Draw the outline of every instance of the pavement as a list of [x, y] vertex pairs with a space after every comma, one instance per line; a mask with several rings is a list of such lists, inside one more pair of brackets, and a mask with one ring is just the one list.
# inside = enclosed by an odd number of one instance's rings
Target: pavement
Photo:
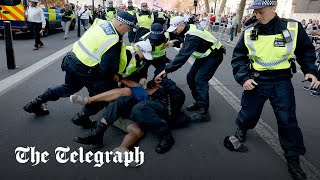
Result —
[[[71, 152], [83, 148], [85, 152], [110, 151], [119, 145], [125, 133], [114, 127], [110, 127], [104, 135], [104, 145], [100, 150], [96, 147], [77, 144], [72, 141], [73, 136], [82, 136], [90, 131], [71, 124], [70, 118], [80, 110], [81, 106], [71, 104], [67, 97], [55, 102], [50, 102], [46, 105], [50, 111], [50, 115], [39, 117], [24, 112], [22, 108], [29, 100], [36, 97], [50, 87], [62, 84], [64, 80], [64, 72], [60, 70], [61, 59], [77, 39], [75, 30], [69, 34], [69, 40], [63, 40], [63, 34], [59, 32], [42, 39], [47, 47], [36, 52], [32, 51], [32, 39], [23, 39], [14, 41], [16, 60], [21, 69], [11, 71], [5, 69], [3, 57], [1, 61], [0, 76], [0, 109], [1, 115], [0, 138], [0, 180], [23, 179], [136, 179], [142, 180], [165, 179], [188, 179], [214, 179], [233, 180], [240, 179], [291, 180], [278, 142], [276, 121], [271, 105], [267, 101], [260, 120], [255, 130], [249, 131], [246, 144], [249, 149], [249, 153], [241, 153], [231, 152], [222, 146], [224, 137], [235, 132], [235, 125], [234, 121], [240, 108], [240, 99], [243, 91], [241, 86], [237, 84], [233, 78], [230, 62], [234, 44], [222, 38], [222, 43], [227, 49], [227, 55], [210, 82], [210, 110], [211, 121], [203, 123], [191, 123], [187, 127], [173, 130], [175, 145], [167, 154], [157, 154], [154, 149], [158, 142], [158, 137], [148, 131], [145, 136], [137, 145], [145, 154], [145, 161], [139, 168], [127, 168], [120, 164], [113, 163], [105, 164], [101, 167], [94, 167], [94, 163], [83, 163], [77, 162], [57, 163], [55, 149], [59, 147], [70, 147], [70, 152], [63, 154], [69, 158]], [[307, 152], [302, 161], [303, 167], [310, 179], [320, 179], [320, 157], [319, 153], [320, 147], [319, 121], [320, 116], [315, 107], [319, 107], [320, 99], [309, 95], [301, 86], [306, 85], [301, 82], [303, 75], [298, 72], [292, 80], [295, 89], [297, 117], [304, 136]], [[48, 163], [39, 162], [37, 166], [30, 162], [34, 159], [27, 152], [24, 156], [30, 160], [25, 163], [17, 163], [15, 151], [17, 147], [33, 147], [40, 152], [48, 151]], [[192, 58], [179, 70], [169, 75], [186, 94], [186, 102], [182, 109], [186, 114], [185, 107], [193, 102], [191, 94], [186, 81], [186, 75], [192, 64]], [[169, 49], [168, 57], [172, 59], [177, 52], [173, 49]], [[86, 96], [88, 91], [84, 89], [78, 93]], [[97, 120], [101, 118], [101, 113], [91, 118]], [[3, 49], [3, 40], [0, 40], [0, 49]], [[153, 67], [148, 74], [153, 74]], [[2, 58], [5, 54], [0, 54]]]

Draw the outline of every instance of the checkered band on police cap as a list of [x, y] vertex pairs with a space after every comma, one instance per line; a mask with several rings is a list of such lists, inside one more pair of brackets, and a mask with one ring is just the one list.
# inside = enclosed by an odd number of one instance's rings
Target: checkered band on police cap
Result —
[[134, 17], [130, 14], [126, 12], [122, 11], [118, 13], [117, 14], [115, 17], [115, 19], [130, 26], [133, 26], [134, 24]]
[[277, 5], [277, 1], [275, 0], [254, 0], [253, 4], [251, 5], [254, 6], [276, 6]]

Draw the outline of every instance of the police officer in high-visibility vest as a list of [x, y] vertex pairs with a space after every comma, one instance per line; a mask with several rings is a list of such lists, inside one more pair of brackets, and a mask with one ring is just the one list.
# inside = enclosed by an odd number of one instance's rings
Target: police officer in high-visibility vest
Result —
[[105, 16], [106, 18], [106, 20], [111, 21], [114, 17], [117, 12], [117, 11], [113, 6], [113, 0], [108, 0], [108, 5]]
[[[79, 91], [84, 87], [88, 88], [89, 95], [92, 96], [114, 88], [118, 85], [113, 79], [113, 77], [119, 70], [119, 65], [121, 69], [120, 56], [122, 41], [122, 37], [130, 28], [130, 26], [134, 25], [134, 17], [126, 12], [119, 12], [111, 22], [99, 19], [96, 19], [92, 25], [73, 46], [73, 50], [65, 56], [61, 65], [62, 70], [66, 72], [64, 84], [59, 86], [47, 89], [46, 91], [35, 99], [31, 101], [23, 107], [25, 111], [39, 115], [47, 115], [49, 112], [44, 105], [47, 101], [55, 101], [62, 97], [67, 97]], [[92, 123], [88, 116], [96, 114], [106, 105], [97, 103], [95, 104], [83, 106], [83, 109], [72, 118], [72, 122], [77, 125], [80, 125], [86, 128], [92, 128]]]
[[[107, 101], [108, 102], [118, 100], [110, 104], [106, 109], [104, 113], [100, 122], [99, 121], [93, 130], [88, 134], [84, 137], [75, 137], [72, 141], [83, 144], [102, 145], [104, 133], [110, 125], [111, 125], [122, 115], [129, 116], [132, 108], [137, 102], [147, 99], [148, 97], [141, 83], [137, 84], [136, 81], [123, 81], [123, 78], [131, 79], [131, 77], [134, 73], [138, 71], [139, 67], [143, 59], [152, 60], [151, 52], [152, 48], [149, 41], [141, 41], [131, 46], [129, 46], [122, 48], [121, 55], [121, 59], [123, 63], [127, 64], [124, 69], [119, 69], [119, 73], [114, 78], [123, 83], [128, 87], [126, 88], [114, 89], [110, 91], [107, 91], [94, 97], [85, 99], [80, 96], [76, 95], [71, 96], [70, 99], [72, 103], [88, 104]], [[123, 100], [128, 98], [119, 98], [122, 96], [133, 96], [133, 101], [129, 101], [125, 103]]]
[[178, 39], [183, 43], [182, 47], [179, 52], [176, 56], [174, 60], [169, 63], [161, 73], [157, 75], [156, 80], [159, 80], [167, 74], [175, 71], [181, 67], [188, 60], [191, 55], [196, 59], [187, 76], [187, 82], [191, 91], [193, 97], [196, 102], [187, 107], [187, 111], [198, 111], [190, 117], [194, 121], [202, 121], [211, 120], [208, 112], [209, 104], [209, 87], [208, 82], [213, 76], [216, 70], [221, 63], [223, 59], [223, 53], [225, 53], [225, 50], [219, 40], [215, 38], [212, 34], [198, 25], [189, 25], [184, 22], [184, 18], [180, 16], [176, 16], [171, 20], [170, 25], [167, 31], [170, 32], [174, 32], [174, 34], [178, 35]]
[[148, 72], [147, 70], [150, 65], [152, 65], [156, 68], [154, 72], [154, 75], [158, 75], [161, 71], [163, 71], [167, 63], [171, 62], [170, 61], [166, 56], [166, 48], [169, 43], [172, 43], [169, 38], [173, 36], [171, 32], [171, 36], [168, 32], [164, 32], [163, 26], [162, 25], [158, 23], [154, 23], [151, 28], [151, 32], [150, 32], [146, 34], [142, 37], [139, 39], [144, 40], [149, 39], [151, 43], [152, 47], [152, 51], [151, 53], [153, 60], [151, 61], [147, 61], [145, 66], [144, 67], [145, 72], [144, 77], [146, 77]]
[[163, 9], [160, 9], [157, 14], [158, 16], [158, 23], [159, 23], [163, 26], [165, 22], [165, 12], [164, 14]]
[[141, 37], [147, 33], [150, 32], [151, 26], [153, 23], [157, 21], [157, 18], [151, 10], [148, 10], [148, 5], [146, 2], [142, 2], [144, 3], [141, 3], [141, 8], [136, 14], [136, 19], [137, 25], [139, 29], [133, 29], [133, 31], [135, 34], [134, 38], [133, 39], [129, 39], [131, 43], [132, 42], [138, 42]]
[[242, 108], [240, 111], [236, 120], [237, 128], [235, 135], [225, 138], [225, 145], [229, 150], [241, 151], [248, 148], [243, 148], [243, 144], [239, 147], [239, 142], [245, 142], [247, 131], [254, 128], [258, 122], [265, 102], [269, 99], [274, 111], [277, 121], [280, 144], [284, 151], [284, 155], [287, 161], [288, 170], [294, 179], [307, 179], [306, 175], [300, 167], [299, 156], [305, 154], [306, 150], [303, 141], [303, 137], [297, 122], [295, 106], [295, 99], [293, 86], [290, 79], [296, 70], [294, 56], [301, 67], [302, 72], [305, 74], [305, 80], [310, 80], [312, 88], [319, 88], [319, 82], [317, 79], [317, 70], [314, 63], [316, 61], [314, 48], [301, 24], [296, 21], [288, 19], [282, 19], [275, 13], [277, 2], [276, 0], [255, 0], [249, 8], [254, 10], [254, 13], [258, 21], [254, 26], [245, 30], [237, 44], [234, 50], [231, 64], [233, 68], [233, 73], [236, 81], [243, 86], [244, 90], [241, 101]]
[[134, 15], [135, 15], [136, 11], [137, 13], [137, 8], [133, 6], [133, 1], [132, 0], [128, 0], [127, 3], [128, 6], [127, 6], [126, 10], [129, 14]]

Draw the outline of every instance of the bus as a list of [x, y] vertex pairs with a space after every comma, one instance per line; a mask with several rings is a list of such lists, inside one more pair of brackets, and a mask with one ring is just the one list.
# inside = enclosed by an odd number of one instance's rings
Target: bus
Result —
[[[30, 32], [29, 27], [25, 17], [29, 4], [27, 0], [0, 0], [0, 33], [3, 34], [3, 21], [11, 21], [12, 34], [19, 32]], [[38, 6], [43, 9], [46, 22], [46, 26], [42, 36], [47, 36], [50, 30], [58, 28], [61, 28], [61, 16], [59, 15], [60, 11], [64, 4], [69, 1], [63, 0], [39, 0]], [[72, 22], [70, 26], [70, 30], [73, 30], [75, 27], [75, 15], [73, 15]], [[74, 4], [71, 4], [71, 8], [74, 13]]]

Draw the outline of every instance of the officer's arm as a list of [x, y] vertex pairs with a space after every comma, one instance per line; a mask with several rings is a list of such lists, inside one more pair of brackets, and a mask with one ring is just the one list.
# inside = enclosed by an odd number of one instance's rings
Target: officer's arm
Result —
[[248, 50], [245, 45], [244, 40], [244, 33], [242, 33], [240, 38], [233, 52], [233, 55], [231, 63], [233, 70], [233, 74], [236, 81], [241, 85], [243, 85], [245, 81], [249, 79], [250, 77], [250, 73], [247, 66], [247, 62], [249, 62], [247, 55], [248, 54]]
[[118, 73], [119, 69], [119, 65], [121, 46], [121, 42], [118, 42], [107, 51], [102, 56], [99, 70], [100, 76], [101, 77], [108, 79], [112, 79], [114, 75], [114, 74]]
[[199, 39], [201, 38], [194, 36], [190, 36], [188, 34], [182, 48], [180, 50], [173, 61], [165, 67], [165, 71], [166, 73], [170, 73], [175, 71], [185, 64], [185, 63], [196, 49], [196, 48], [200, 46], [201, 44], [202, 39]]
[[315, 49], [310, 40], [306, 32], [303, 28], [301, 24], [299, 22], [298, 31], [297, 43], [295, 51], [296, 59], [299, 64], [301, 67], [302, 72], [305, 74], [312, 74], [319, 78], [318, 76], [317, 69], [315, 65], [316, 58], [315, 53]]

